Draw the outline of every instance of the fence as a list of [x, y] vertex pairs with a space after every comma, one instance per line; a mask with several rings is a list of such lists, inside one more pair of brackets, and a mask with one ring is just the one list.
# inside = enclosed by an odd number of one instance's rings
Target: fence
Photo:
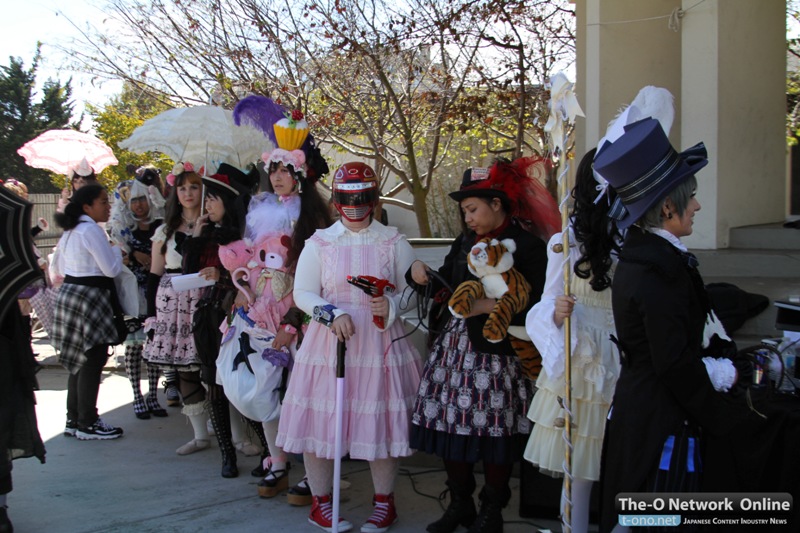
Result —
[[28, 199], [34, 206], [32, 216], [32, 222], [35, 226], [37, 220], [41, 218], [45, 219], [49, 225], [48, 229], [38, 234], [34, 240], [36, 245], [44, 257], [50, 253], [57, 243], [63, 232], [54, 222], [54, 215], [56, 211], [60, 194], [30, 194]]

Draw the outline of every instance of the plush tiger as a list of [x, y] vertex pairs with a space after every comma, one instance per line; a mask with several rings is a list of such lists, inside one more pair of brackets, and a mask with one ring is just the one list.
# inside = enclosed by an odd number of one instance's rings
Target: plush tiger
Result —
[[[498, 240], [485, 238], [481, 240], [473, 246], [468, 256], [468, 269], [481, 281], [469, 280], [461, 283], [450, 299], [448, 305], [453, 315], [459, 318], [469, 315], [476, 300], [483, 298], [492, 298], [498, 300], [487, 320], [482, 331], [484, 337], [489, 341], [494, 343], [502, 341], [507, 336], [520, 359], [524, 374], [531, 379], [536, 379], [541, 368], [541, 357], [533, 344], [524, 332], [524, 328], [511, 326], [511, 319], [528, 306], [531, 286], [518, 270], [513, 267], [514, 262], [513, 253], [516, 249], [516, 243], [511, 239]], [[510, 327], [518, 335], [509, 334]]]

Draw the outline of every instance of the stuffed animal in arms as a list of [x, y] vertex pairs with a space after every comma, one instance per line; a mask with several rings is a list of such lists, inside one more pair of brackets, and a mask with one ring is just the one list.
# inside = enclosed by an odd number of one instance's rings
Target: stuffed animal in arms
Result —
[[476, 300], [483, 298], [493, 298], [497, 301], [482, 330], [483, 336], [490, 342], [497, 343], [508, 337], [515, 351], [520, 358], [525, 376], [535, 380], [541, 367], [541, 357], [532, 342], [509, 334], [512, 317], [526, 309], [530, 299], [531, 285], [514, 266], [513, 252], [517, 249], [513, 239], [498, 240], [485, 238], [481, 240], [472, 247], [467, 259], [469, 271], [481, 281], [468, 280], [461, 283], [454, 292], [448, 303], [451, 313], [459, 318], [469, 315]]

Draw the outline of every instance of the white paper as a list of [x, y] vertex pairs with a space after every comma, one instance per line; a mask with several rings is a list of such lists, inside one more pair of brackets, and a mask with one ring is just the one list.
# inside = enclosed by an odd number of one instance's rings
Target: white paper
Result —
[[176, 291], [182, 291], [214, 285], [216, 281], [212, 280], [207, 280], [201, 277], [199, 273], [192, 273], [194, 274], [189, 274], [171, 277], [172, 288]]

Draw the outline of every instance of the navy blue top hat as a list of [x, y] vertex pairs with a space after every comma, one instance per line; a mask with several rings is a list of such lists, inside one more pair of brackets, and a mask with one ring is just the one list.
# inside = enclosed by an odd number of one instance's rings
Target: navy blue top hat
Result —
[[616, 219], [619, 229], [625, 229], [637, 221], [655, 204], [666, 197], [676, 186], [696, 173], [708, 163], [706, 149], [702, 142], [680, 153], [672, 147], [658, 120], [652, 118], [648, 118], [625, 126], [625, 133], [614, 142], [601, 147], [595, 159], [594, 170], [609, 182], [619, 196], [609, 210], [609, 216]]

